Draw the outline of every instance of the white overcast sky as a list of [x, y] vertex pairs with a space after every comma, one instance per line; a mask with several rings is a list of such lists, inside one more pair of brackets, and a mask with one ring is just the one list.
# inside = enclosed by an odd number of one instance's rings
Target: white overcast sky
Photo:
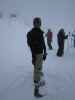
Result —
[[44, 26], [47, 27], [55, 28], [64, 27], [68, 29], [75, 29], [75, 10], [74, 12], [75, 8], [75, 0], [0, 0], [0, 11], [2, 11], [4, 15], [8, 15], [10, 13], [17, 13], [17, 15], [22, 17], [22, 19], [23, 17], [25, 22], [26, 20], [26, 24], [28, 24], [30, 26], [32, 22], [32, 19], [36, 16], [40, 16], [42, 18]]

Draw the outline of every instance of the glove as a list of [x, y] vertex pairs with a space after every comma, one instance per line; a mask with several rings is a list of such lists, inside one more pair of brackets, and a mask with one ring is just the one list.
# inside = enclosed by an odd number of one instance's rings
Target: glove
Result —
[[44, 53], [43, 55], [43, 59], [45, 62], [47, 54], [48, 53]]
[[67, 36], [66, 34], [65, 39], [68, 39], [68, 35]]
[[68, 35], [66, 35], [66, 38], [68, 38]]

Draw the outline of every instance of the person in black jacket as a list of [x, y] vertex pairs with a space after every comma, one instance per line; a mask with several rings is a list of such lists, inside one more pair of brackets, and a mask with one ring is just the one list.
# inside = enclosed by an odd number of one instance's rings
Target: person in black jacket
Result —
[[58, 47], [57, 56], [61, 57], [62, 55], [63, 57], [64, 51], [64, 43], [66, 38], [67, 40], [68, 36], [67, 34], [66, 36], [63, 28], [61, 29], [60, 29], [58, 34], [57, 35], [58, 43]]
[[34, 66], [34, 76], [33, 74], [34, 78], [34, 82], [35, 86], [34, 91], [34, 96], [38, 97], [42, 97], [42, 96], [39, 92], [39, 83], [41, 79], [42, 73], [42, 68], [43, 60], [47, 59], [46, 58], [47, 53], [46, 52], [46, 48], [44, 39], [43, 34], [44, 33], [41, 29], [40, 26], [41, 28], [41, 19], [39, 17], [35, 17], [37, 18], [34, 18], [33, 23], [33, 27], [27, 34], [27, 43], [30, 48], [32, 55], [32, 63]]

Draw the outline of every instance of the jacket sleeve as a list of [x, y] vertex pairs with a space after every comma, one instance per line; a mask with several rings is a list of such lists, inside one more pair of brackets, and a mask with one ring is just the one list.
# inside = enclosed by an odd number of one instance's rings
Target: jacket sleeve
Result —
[[27, 33], [27, 42], [28, 46], [32, 47], [31, 46], [31, 40], [30, 33]]
[[45, 54], [46, 52], [46, 47], [45, 42], [43, 34], [42, 36], [43, 48]]

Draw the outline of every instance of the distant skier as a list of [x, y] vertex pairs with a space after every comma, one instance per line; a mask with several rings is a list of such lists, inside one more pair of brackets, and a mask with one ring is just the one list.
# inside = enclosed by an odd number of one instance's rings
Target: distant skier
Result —
[[47, 53], [46, 52], [46, 48], [44, 39], [43, 34], [44, 33], [41, 29], [40, 26], [41, 28], [41, 19], [39, 17], [35, 17], [37, 18], [34, 18], [33, 23], [33, 27], [27, 34], [27, 43], [31, 50], [32, 56], [32, 63], [34, 66], [34, 77], [33, 75], [34, 79], [34, 86], [35, 84], [34, 92], [34, 96], [36, 97], [40, 97], [44, 96], [40, 94], [39, 91], [39, 87], [42, 75], [42, 69], [43, 65], [41, 64], [43, 64], [43, 60], [47, 59], [46, 58]]
[[75, 49], [75, 29], [72, 34], [73, 40], [73, 46]]
[[47, 44], [50, 50], [52, 50], [52, 43], [51, 45], [52, 42], [53, 34], [51, 30], [52, 29], [48, 29], [48, 31], [46, 35], [47, 37]]
[[66, 38], [67, 40], [68, 36], [67, 34], [66, 36], [63, 28], [61, 29], [60, 29], [57, 35], [58, 48], [57, 55], [58, 56], [60, 57], [63, 56], [64, 52], [64, 43]]

